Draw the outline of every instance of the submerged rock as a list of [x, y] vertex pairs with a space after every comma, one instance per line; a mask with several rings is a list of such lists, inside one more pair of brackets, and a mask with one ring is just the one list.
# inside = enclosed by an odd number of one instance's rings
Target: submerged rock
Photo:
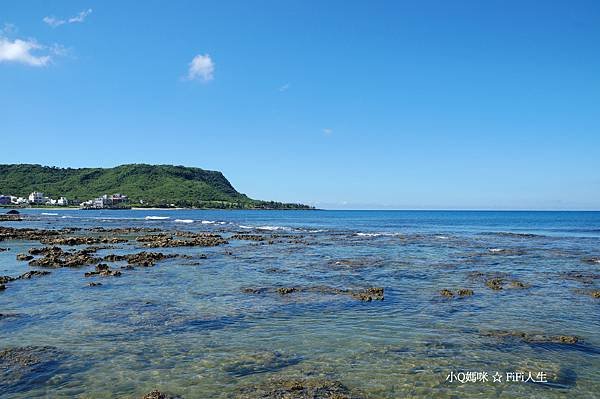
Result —
[[369, 302], [375, 300], [384, 300], [384, 288], [380, 287], [370, 287], [362, 289], [341, 289], [333, 287], [323, 286], [311, 286], [309, 287], [285, 287], [269, 288], [265, 287], [257, 288], [243, 288], [241, 292], [252, 294], [259, 294], [271, 292], [279, 294], [283, 296], [294, 293], [314, 293], [328, 295], [347, 295], [359, 300]]
[[235, 397], [238, 399], [360, 399], [363, 397], [352, 394], [349, 388], [338, 381], [319, 378], [294, 378], [288, 379], [278, 378], [274, 378], [266, 382], [258, 385], [241, 388], [239, 394]]
[[361, 258], [335, 259], [328, 261], [328, 266], [338, 269], [358, 269], [375, 267], [379, 267], [383, 265], [382, 259], [370, 257], [363, 257]]
[[161, 392], [158, 390], [154, 390], [149, 393], [143, 396], [141, 399], [180, 399], [180, 397], [171, 396], [171, 395]]
[[23, 220], [20, 215], [16, 214], [0, 214], [0, 221], [21, 221]]
[[24, 347], [12, 347], [0, 350], [0, 392], [6, 393], [17, 392], [26, 389], [30, 389], [32, 383], [39, 384], [52, 377], [55, 371], [58, 367], [64, 354], [55, 347], [45, 346], [28, 346]]
[[522, 289], [529, 288], [529, 285], [511, 277], [507, 273], [497, 272], [486, 273], [478, 271], [469, 273], [469, 278], [478, 281], [482, 281], [489, 288], [493, 290], [498, 291], [508, 288], [515, 289]]
[[496, 248], [492, 248], [488, 250], [488, 254], [491, 255], [497, 255], [516, 256], [525, 255], [526, 253], [527, 252], [521, 249], [512, 249]]
[[481, 333], [485, 336], [501, 339], [516, 339], [526, 343], [535, 344], [542, 344], [546, 343], [572, 345], [577, 344], [580, 340], [579, 336], [569, 335], [558, 335], [554, 336], [550, 335], [534, 333], [529, 333], [516, 331], [498, 330], [492, 330]]
[[0, 247], [0, 252], [9, 251], [10, 249], [11, 248], [6, 248]]
[[600, 257], [588, 257], [590, 258], [585, 258], [581, 260], [585, 263], [592, 264], [596, 264], [600, 265]]
[[596, 273], [586, 272], [573, 271], [567, 272], [561, 274], [564, 279], [576, 281], [585, 284], [593, 284], [595, 280], [600, 279], [600, 274]]
[[234, 376], [239, 377], [282, 369], [288, 366], [297, 364], [302, 360], [299, 357], [286, 355], [276, 351], [263, 352], [246, 354], [240, 354], [234, 359], [228, 362], [223, 366], [223, 370]]

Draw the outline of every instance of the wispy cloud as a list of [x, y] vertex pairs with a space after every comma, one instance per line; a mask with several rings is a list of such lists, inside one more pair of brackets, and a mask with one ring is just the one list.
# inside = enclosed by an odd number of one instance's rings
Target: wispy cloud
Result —
[[87, 17], [93, 12], [91, 8], [80, 12], [76, 15], [72, 17], [66, 19], [62, 19], [51, 16], [47, 16], [43, 18], [43, 22], [54, 28], [58, 27], [65, 24], [80, 23], [84, 22]]
[[284, 92], [290, 89], [291, 88], [291, 84], [289, 83], [287, 83], [279, 87], [278, 91], [280, 92]]
[[41, 67], [47, 66], [52, 60], [51, 56], [49, 53], [54, 51], [52, 49], [42, 45], [31, 39], [25, 40], [18, 39], [12, 40], [4, 37], [0, 37], [0, 63], [5, 62], [10, 62], [19, 63], [31, 66]]
[[323, 128], [322, 131], [324, 134], [324, 135], [328, 136], [332, 135], [333, 131], [333, 129], [329, 128]]
[[17, 26], [11, 23], [4, 23], [2, 29], [0, 29], [0, 35], [6, 35], [14, 33], [18, 32], [17, 31]]
[[205, 82], [207, 82], [214, 79], [214, 71], [215, 65], [211, 57], [207, 54], [203, 55], [200, 54], [195, 56], [189, 64], [187, 79], [192, 80], [199, 80]]

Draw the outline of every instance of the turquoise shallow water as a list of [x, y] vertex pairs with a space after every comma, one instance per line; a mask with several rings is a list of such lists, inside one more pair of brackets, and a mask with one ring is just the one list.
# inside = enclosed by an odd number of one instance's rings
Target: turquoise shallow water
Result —
[[[20, 316], [0, 319], [0, 347], [54, 346], [53, 361], [21, 377], [5, 369], [2, 398], [64, 397], [97, 398], [137, 398], [155, 388], [188, 398], [234, 398], [241, 388], [278, 378], [317, 376], [339, 381], [365, 398], [433, 397], [448, 398], [532, 398], [597, 397], [600, 390], [600, 301], [587, 293], [599, 289], [600, 264], [588, 260], [600, 257], [600, 212], [586, 212], [215, 211], [121, 211], [31, 210], [24, 222], [0, 222], [1, 226], [45, 228], [141, 227], [217, 233], [226, 238], [237, 232], [266, 235], [287, 235], [272, 243], [235, 240], [217, 247], [158, 248], [153, 251], [188, 255], [158, 262], [154, 267], [123, 270], [122, 277], [83, 277], [93, 267], [52, 269], [50, 275], [9, 283], [0, 296], [0, 313], [16, 313]], [[375, 286], [385, 288], [384, 301], [361, 302], [349, 296], [307, 292], [280, 295], [276, 293], [247, 294], [243, 288], [274, 288], [283, 286], [358, 289]], [[511, 372], [520, 371], [544, 372], [556, 377], [553, 384], [514, 382], [446, 382], [449, 372]], [[11, 249], [0, 253], [0, 275], [16, 276], [35, 268], [15, 260], [16, 255], [41, 244], [34, 241], [2, 241], [0, 245]], [[574, 335], [581, 339], [576, 345], [533, 342], [489, 336], [489, 332], [498, 330], [553, 336]], [[506, 280], [520, 280], [530, 288], [493, 290], [472, 273], [501, 273]], [[100, 256], [143, 251], [142, 243], [132, 241], [99, 251]], [[448, 300], [439, 294], [440, 289], [472, 289], [475, 295]], [[588, 277], [584, 280], [567, 277], [575, 271]], [[89, 281], [101, 281], [103, 286], [87, 287]]]

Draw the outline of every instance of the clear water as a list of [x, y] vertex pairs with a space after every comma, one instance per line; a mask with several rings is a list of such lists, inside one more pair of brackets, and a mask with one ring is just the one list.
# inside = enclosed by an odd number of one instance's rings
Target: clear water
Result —
[[[271, 245], [233, 239], [230, 244], [211, 248], [160, 248], [156, 251], [191, 255], [194, 259], [170, 258], [150, 268], [125, 269], [121, 277], [94, 278], [104, 285], [88, 288], [84, 272], [94, 268], [52, 269], [51, 275], [12, 283], [0, 296], [0, 313], [21, 313], [21, 317], [0, 320], [0, 348], [32, 345], [57, 347], [64, 354], [50, 370], [40, 370], [15, 384], [0, 383], [5, 398], [138, 398], [155, 388], [188, 398], [233, 398], [240, 388], [278, 377], [320, 376], [339, 381], [367, 398], [433, 397], [440, 398], [594, 398], [600, 391], [600, 301], [580, 291], [600, 288], [597, 278], [588, 284], [564, 278], [563, 272], [600, 273], [600, 264], [585, 263], [581, 259], [600, 256], [600, 212], [432, 212], [410, 211], [141, 211], [29, 210], [34, 220], [1, 223], [5, 226], [49, 228], [74, 227], [158, 227], [165, 230], [214, 231], [226, 237], [238, 231], [260, 234], [286, 234], [302, 236], [303, 243], [283, 241]], [[303, 293], [284, 296], [273, 294], [251, 295], [241, 291], [247, 287], [312, 286], [320, 285], [346, 288], [385, 287], [385, 301], [361, 302], [349, 297]], [[450, 371], [508, 372], [522, 370], [560, 374], [560, 384], [512, 383], [451, 383], [445, 380]], [[507, 341], [483, 335], [487, 330], [509, 330], [552, 335], [576, 335], [583, 339], [579, 345], [534, 345], [515, 340]], [[15, 261], [16, 254], [41, 245], [35, 241], [0, 241], [0, 246], [11, 250], [0, 253], [0, 275], [18, 275], [32, 269], [24, 262]], [[469, 276], [469, 272], [504, 272], [532, 287], [494, 291]], [[443, 289], [471, 288], [476, 293], [471, 297], [447, 300], [438, 294]], [[138, 252], [141, 244], [132, 241], [99, 254]], [[359, 267], [344, 267], [333, 262], [344, 259], [359, 260]], [[536, 236], [493, 234], [501, 232], [532, 233]], [[508, 254], [490, 252], [490, 248], [516, 251]], [[280, 355], [276, 362], [264, 361], [276, 352]], [[169, 218], [147, 220], [147, 215]]]

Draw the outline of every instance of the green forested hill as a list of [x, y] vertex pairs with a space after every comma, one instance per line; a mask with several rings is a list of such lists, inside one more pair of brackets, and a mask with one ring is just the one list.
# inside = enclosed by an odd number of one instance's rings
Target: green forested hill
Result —
[[133, 205], [139, 204], [141, 199], [146, 206], [163, 206], [169, 204], [187, 207], [228, 208], [272, 208], [276, 209], [295, 208], [309, 208], [302, 205], [262, 201], [250, 199], [245, 195], [237, 192], [221, 172], [181, 166], [136, 164], [123, 165], [112, 168], [61, 168], [27, 164], [15, 164], [13, 165], [0, 165], [0, 194], [13, 195], [25, 197], [33, 191], [40, 191], [53, 198], [61, 196], [82, 201], [106, 194], [119, 193], [128, 195]]

